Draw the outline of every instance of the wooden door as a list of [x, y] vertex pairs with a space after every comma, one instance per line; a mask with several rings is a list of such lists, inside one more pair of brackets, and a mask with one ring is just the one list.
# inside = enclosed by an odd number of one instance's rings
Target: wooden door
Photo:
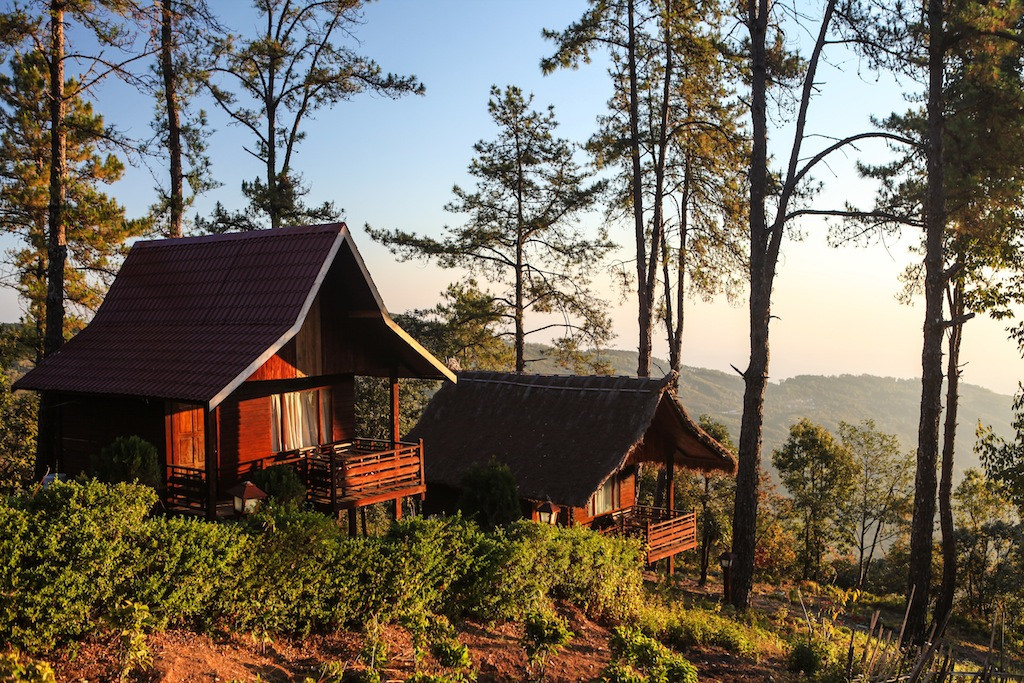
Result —
[[189, 404], [174, 403], [171, 407], [171, 417], [170, 422], [171, 436], [170, 440], [171, 450], [168, 464], [200, 469], [205, 467], [204, 411], [202, 407]]

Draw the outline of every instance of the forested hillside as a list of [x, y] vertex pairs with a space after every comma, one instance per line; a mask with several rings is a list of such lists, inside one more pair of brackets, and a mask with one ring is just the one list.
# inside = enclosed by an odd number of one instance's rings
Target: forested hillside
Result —
[[[851, 423], [873, 418], [879, 430], [897, 435], [906, 450], [916, 446], [920, 397], [920, 380], [890, 378], [867, 375], [814, 376], [806, 375], [769, 383], [766, 395], [763, 452], [767, 455], [787, 439], [789, 426], [805, 417], [834, 431], [842, 420]], [[693, 417], [708, 414], [728, 427], [734, 439], [738, 436], [742, 409], [743, 383], [736, 373], [684, 366], [681, 373], [680, 395], [685, 406]], [[1012, 397], [999, 394], [975, 385], [961, 384], [956, 470], [958, 475], [968, 468], [978, 466], [978, 458], [973, 452], [977, 422], [993, 426], [998, 434], [1009, 435]], [[637, 352], [618, 350], [601, 351], [600, 361], [610, 365], [614, 374], [634, 374]], [[527, 372], [561, 374], [567, 370], [546, 359], [530, 363]], [[526, 345], [529, 359], [546, 356], [546, 347], [539, 344]], [[655, 357], [652, 362], [655, 374], [666, 372], [669, 364]]]

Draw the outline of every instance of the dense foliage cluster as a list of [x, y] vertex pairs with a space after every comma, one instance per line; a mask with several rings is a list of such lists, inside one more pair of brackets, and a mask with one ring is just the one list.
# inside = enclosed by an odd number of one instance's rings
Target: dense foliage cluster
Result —
[[194, 519], [150, 515], [157, 498], [150, 488], [128, 484], [104, 484], [94, 480], [55, 484], [33, 496], [0, 500], [0, 594], [0, 640], [36, 652], [71, 643], [115, 618], [126, 601], [147, 607], [156, 629], [173, 625], [202, 630], [218, 627], [244, 632], [304, 634], [360, 625], [370, 618], [385, 624], [413, 614], [443, 614], [452, 618], [473, 617], [490, 620], [519, 618], [558, 599], [576, 605], [592, 617], [619, 622], [637, 613], [641, 593], [640, 548], [632, 541], [601, 536], [582, 528], [564, 529], [521, 522], [489, 534], [461, 518], [402, 521], [382, 538], [348, 538], [329, 518], [314, 512], [272, 505], [241, 523], [211, 523]]

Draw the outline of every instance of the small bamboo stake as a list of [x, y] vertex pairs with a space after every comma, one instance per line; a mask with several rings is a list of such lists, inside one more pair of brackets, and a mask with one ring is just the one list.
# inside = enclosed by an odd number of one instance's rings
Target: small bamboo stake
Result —
[[873, 614], [871, 619], [868, 633], [868, 637], [861, 660], [861, 665], [862, 671], [867, 660], [872, 643], [872, 639], [881, 611], [876, 609]]
[[997, 609], [993, 614], [990, 637], [990, 641], [982, 669], [982, 680], [990, 680], [991, 676], [991, 667], [990, 663], [993, 652], [996, 632], [996, 624], [999, 613]]
[[908, 621], [910, 608], [916, 591], [916, 583], [912, 588], [907, 602], [907, 606], [900, 630], [898, 641], [899, 645], [903, 646], [903, 638], [907, 622]]
[[[890, 669], [889, 654], [890, 647], [892, 646], [893, 640], [893, 631], [886, 631], [885, 644], [878, 659], [878, 665], [881, 671], [888, 673]], [[872, 669], [874, 668], [872, 664]]]
[[850, 643], [849, 644], [846, 669], [846, 680], [852, 680], [852, 676], [854, 656], [854, 632], [851, 627]]
[[1005, 629], [1005, 611], [1000, 604], [1000, 639], [999, 662], [999, 669], [1001, 673], [1005, 671], [1004, 662]]
[[933, 623], [932, 627], [917, 659], [913, 670], [908, 680], [911, 683], [916, 683], [920, 678], [933, 655], [937, 645], [939, 645], [941, 639], [936, 639], [935, 636], [939, 624]]
[[868, 659], [864, 675], [865, 679], [869, 679], [875, 663], [882, 649], [884, 635], [885, 646], [888, 647], [888, 642], [891, 637], [891, 632], [884, 630], [879, 624], [879, 628], [870, 657]]
[[813, 637], [813, 626], [808, 614], [802, 595], [802, 593], [798, 586], [797, 590], [798, 596], [808, 629], [810, 637]]

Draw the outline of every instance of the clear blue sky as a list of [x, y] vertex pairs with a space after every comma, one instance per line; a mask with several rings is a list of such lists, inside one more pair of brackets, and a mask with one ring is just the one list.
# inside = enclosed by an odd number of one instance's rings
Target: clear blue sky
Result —
[[[464, 184], [474, 141], [494, 135], [486, 109], [489, 86], [515, 84], [534, 94], [538, 108], [554, 103], [563, 136], [581, 142], [590, 135], [610, 93], [610, 84], [601, 60], [585, 68], [542, 77], [537, 63], [552, 48], [539, 36], [542, 28], [562, 28], [583, 12], [581, 0], [487, 0], [385, 0], [368, 6], [358, 49], [392, 72], [416, 74], [426, 85], [427, 95], [395, 101], [364, 95], [315, 115], [295, 162], [311, 188], [310, 201], [332, 200], [341, 207], [388, 307], [394, 312], [433, 305], [444, 286], [460, 275], [415, 262], [399, 263], [361, 231], [364, 223], [439, 235], [444, 225], [461, 219], [443, 211], [454, 183]], [[819, 221], [802, 224], [803, 241], [786, 240], [773, 300], [772, 380], [800, 374], [860, 373], [902, 377], [920, 376], [922, 305], [904, 306], [895, 302], [898, 275], [911, 258], [907, 248], [916, 242], [915, 234], [885, 246], [833, 249], [825, 244], [825, 228]], [[868, 117], [904, 108], [900, 84], [858, 76], [858, 63], [849, 55], [838, 55], [822, 75], [821, 96], [815, 104], [810, 128], [817, 133], [838, 136], [868, 128]], [[683, 363], [729, 371], [729, 364], [744, 368], [748, 351], [746, 308], [720, 300], [689, 304]], [[1012, 394], [1024, 366], [1000, 324], [982, 320], [970, 322], [964, 338], [965, 381]], [[250, 140], [211, 108], [213, 172], [224, 186], [202, 198], [195, 209], [205, 214], [218, 199], [230, 208], [240, 208], [239, 181], [259, 174], [256, 164], [240, 147]], [[871, 189], [853, 171], [853, 155], [819, 169], [826, 188], [817, 203], [834, 207], [847, 199], [868, 204]], [[147, 132], [151, 103], [117, 86], [101, 92], [96, 108], [128, 131]], [[110, 190], [136, 215], [146, 210], [155, 197], [149, 170], [137, 168]], [[634, 348], [637, 336], [632, 297], [614, 308], [616, 348]], [[237, 3], [213, 3], [237, 32], [253, 24]], [[21, 313], [10, 290], [0, 290], [0, 320], [16, 320]], [[776, 159], [785, 158], [789, 144], [784, 116], [770, 142]], [[612, 225], [612, 239], [625, 246], [617, 257], [630, 259], [630, 225]], [[876, 159], [883, 153], [876, 148], [862, 152]]]

